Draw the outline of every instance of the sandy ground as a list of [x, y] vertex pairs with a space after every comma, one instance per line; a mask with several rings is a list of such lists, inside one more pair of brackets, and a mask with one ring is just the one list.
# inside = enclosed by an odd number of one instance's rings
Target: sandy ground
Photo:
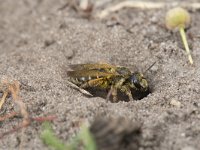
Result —
[[[164, 26], [164, 17], [167, 9], [151, 10], [129, 9], [123, 9], [116, 13], [112, 13], [105, 20], [93, 19], [85, 19], [78, 13], [71, 8], [67, 7], [62, 7], [66, 4], [66, 0], [38, 0], [34, 1], [30, 0], [0, 0], [0, 74], [1, 78], [6, 78], [15, 79], [27, 86], [22, 86], [20, 95], [27, 106], [31, 116], [42, 116], [54, 114], [59, 118], [53, 122], [53, 127], [56, 131], [56, 135], [64, 141], [68, 140], [79, 131], [80, 125], [85, 122], [93, 122], [95, 116], [99, 114], [107, 116], [123, 117], [135, 122], [140, 122], [142, 133], [140, 150], [148, 150], [152, 149], [163, 150], [195, 150], [200, 149], [200, 103], [199, 99], [200, 93], [200, 63], [200, 44], [199, 40], [200, 34], [200, 15], [199, 11], [191, 11], [192, 24], [187, 30], [188, 38], [195, 64], [194, 66], [190, 66], [184, 53], [184, 50], [178, 33], [166, 30]], [[111, 103], [100, 97], [96, 97], [88, 98], [78, 91], [70, 87], [65, 80], [67, 79], [66, 72], [70, 64], [93, 62], [106, 62], [127, 67], [133, 71], [136, 66], [142, 72], [156, 60], [156, 64], [146, 74], [153, 92], [146, 97], [139, 101]], [[0, 141], [0, 149], [7, 149], [11, 150], [21, 147], [25, 149], [48, 149], [42, 142], [40, 138], [41, 128], [41, 124], [37, 123], [32, 123], [22, 134], [21, 131], [3, 137]], [[21, 118], [15, 118], [0, 123], [0, 134], [9, 130], [20, 122]], [[8, 113], [17, 108], [12, 102], [12, 98], [8, 98], [3, 108], [1, 115]], [[169, 104], [174, 101], [181, 103], [180, 107]]]

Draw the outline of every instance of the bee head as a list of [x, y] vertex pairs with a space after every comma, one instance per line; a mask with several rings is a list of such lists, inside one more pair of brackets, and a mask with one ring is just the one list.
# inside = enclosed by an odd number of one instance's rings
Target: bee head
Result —
[[143, 91], [144, 92], [148, 90], [149, 88], [147, 80], [144, 78], [143, 74], [139, 73], [140, 72], [136, 72], [132, 74], [129, 79], [130, 79], [131, 84], [137, 89], [141, 91], [142, 92]]

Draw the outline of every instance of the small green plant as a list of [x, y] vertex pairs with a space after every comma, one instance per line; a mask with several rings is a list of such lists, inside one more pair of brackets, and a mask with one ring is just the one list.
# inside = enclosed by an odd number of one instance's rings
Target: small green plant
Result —
[[43, 130], [41, 135], [41, 139], [42, 139], [44, 143], [50, 147], [51, 147], [56, 150], [74, 150], [72, 149], [68, 146], [64, 144], [61, 140], [57, 138], [53, 132], [53, 130], [49, 122], [45, 122], [44, 124], [43, 122]]
[[85, 146], [85, 150], [96, 150], [97, 149], [95, 140], [94, 140], [93, 136], [90, 131], [88, 127], [84, 126], [83, 126], [79, 134], [78, 135], [78, 139], [83, 142], [84, 146]]
[[43, 130], [41, 134], [41, 138], [45, 144], [52, 148], [56, 150], [77, 150], [79, 145], [83, 145], [84, 149], [85, 150], [96, 150], [96, 144], [94, 139], [88, 128], [84, 126], [81, 129], [78, 135], [71, 140], [68, 144], [64, 144], [60, 139], [56, 137], [54, 133], [52, 128], [51, 127], [50, 123], [46, 122], [43, 125]]
[[193, 60], [191, 54], [188, 44], [186, 36], [185, 31], [184, 29], [189, 25], [190, 21], [190, 17], [189, 12], [184, 9], [179, 7], [175, 7], [177, 8], [174, 8], [168, 11], [166, 15], [165, 22], [166, 20], [166, 27], [169, 29], [173, 29], [178, 28], [184, 45], [186, 52], [187, 53], [190, 64], [193, 64]]

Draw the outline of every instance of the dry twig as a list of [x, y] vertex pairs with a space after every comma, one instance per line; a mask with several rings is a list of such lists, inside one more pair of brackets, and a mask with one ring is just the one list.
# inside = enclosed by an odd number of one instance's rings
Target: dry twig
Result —
[[[29, 118], [29, 122], [25, 123], [23, 123], [20, 125], [16, 127], [15, 127], [12, 129], [1, 134], [0, 135], [0, 139], [7, 135], [8, 135], [20, 130], [21, 129], [26, 127], [30, 125], [32, 121], [33, 122], [34, 121], [39, 122], [52, 121], [56, 119], [58, 117], [51, 115], [53, 116], [41, 117], [31, 117]], [[9, 114], [2, 117], [0, 117], [0, 121], [4, 121], [5, 120], [13, 117], [19, 114], [17, 112], [13, 112]]]
[[23, 124], [28, 124], [29, 120], [29, 116], [26, 106], [19, 96], [20, 88], [19, 82], [15, 80], [14, 81], [10, 81], [7, 79], [3, 79], [5, 80], [2, 80], [0, 85], [0, 89], [3, 93], [3, 96], [0, 102], [0, 110], [5, 102], [6, 98], [9, 95], [7, 94], [11, 94], [12, 97], [14, 101], [20, 108], [21, 115], [23, 116]]
[[101, 12], [96, 15], [98, 18], [102, 19], [109, 15], [110, 13], [118, 11], [124, 8], [131, 8], [148, 9], [157, 9], [165, 7], [169, 5], [170, 6], [180, 6], [189, 8], [194, 9], [200, 9], [200, 3], [196, 3], [180, 2], [170, 2], [172, 3], [164, 2], [153, 2], [147, 1], [149, 2], [141, 1], [136, 1], [126, 0], [128, 1], [124, 1], [117, 4], [113, 6], [111, 6], [105, 9]]
[[17, 115], [19, 113], [15, 112], [11, 112], [11, 113], [5, 115], [1, 117], [0, 118], [0, 122], [3, 121], [4, 121]]
[[[12, 133], [30, 125], [31, 121], [35, 121], [39, 122], [50, 121], [54, 120], [56, 118], [55, 116], [39, 117], [30, 117], [25, 104], [22, 100], [20, 96], [19, 95], [20, 90], [20, 86], [19, 82], [15, 80], [13, 81], [8, 81], [7, 79], [3, 79], [0, 85], [0, 91], [4, 92], [3, 93], [3, 96], [0, 102], [0, 110], [5, 102], [6, 98], [10, 93], [15, 103], [19, 106], [20, 110], [20, 116], [21, 115], [23, 119], [22, 124], [8, 131], [3, 133], [4, 134], [0, 134], [0, 138], [4, 137], [4, 136]], [[16, 116], [19, 115], [19, 113], [15, 112], [12, 112], [10, 113], [0, 117], [0, 121], [4, 121], [5, 120]]]

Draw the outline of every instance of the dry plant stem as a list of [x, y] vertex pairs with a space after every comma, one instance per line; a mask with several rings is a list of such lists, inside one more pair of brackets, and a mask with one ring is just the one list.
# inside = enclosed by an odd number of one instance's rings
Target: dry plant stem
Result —
[[144, 9], [144, 8], [148, 9], [152, 9], [164, 7], [165, 3], [159, 2], [160, 3], [150, 2], [134, 1], [123, 1], [125, 2], [120, 2], [120, 3], [114, 6], [109, 7], [102, 11], [97, 17], [101, 18], [105, 18], [108, 14], [109, 16], [109, 13], [117, 11], [127, 7], [129, 8], [133, 7], [134, 8], [139, 8]]
[[20, 106], [21, 114], [23, 117], [23, 124], [27, 124], [28, 125], [30, 121], [29, 114], [26, 109], [26, 105], [21, 101], [19, 100], [14, 101], [17, 103], [15, 104], [18, 104]]
[[[23, 134], [24, 136], [24, 127], [27, 127], [30, 123], [29, 113], [28, 112], [25, 104], [21, 99], [19, 96], [20, 89], [19, 82], [17, 81], [13, 81], [13, 83], [9, 84], [8, 89], [8, 90], [11, 94], [14, 101], [20, 108], [21, 115], [23, 116], [23, 120], [21, 125], [16, 128], [15, 128], [9, 132], [7, 132], [7, 134], [11, 133], [20, 129], [23, 129], [22, 131], [21, 142], [19, 147], [22, 148], [22, 143], [23, 143], [24, 139], [23, 136], [24, 138]], [[4, 136], [3, 134], [2, 136]]]
[[[2, 106], [5, 101], [6, 97], [7, 97], [8, 93], [11, 93], [12, 97], [14, 101], [20, 108], [20, 113], [23, 118], [23, 120], [22, 124], [14, 128], [13, 129], [3, 133], [4, 134], [0, 134], [0, 139], [4, 137], [4, 136], [12, 133], [18, 131], [18, 130], [26, 127], [30, 125], [32, 119], [38, 122], [50, 121], [55, 119], [57, 117], [53, 116], [43, 117], [30, 118], [28, 113], [27, 108], [25, 104], [21, 99], [19, 96], [20, 88], [19, 83], [18, 81], [8, 82], [8, 80], [3, 80], [2, 84], [6, 87], [6, 89], [3, 95], [2, 99], [0, 103], [1, 104], [0, 106]], [[19, 114], [15, 112], [13, 112], [9, 114], [2, 117], [0, 117], [0, 121], [3, 121], [10, 118], [15, 116]]]
[[0, 102], [0, 111], [2, 107], [5, 102], [6, 98], [8, 94], [8, 91], [5, 91], [3, 94], [3, 96]]
[[185, 49], [188, 56], [188, 57], [190, 64], [193, 64], [193, 60], [191, 55], [187, 41], [185, 32], [183, 27], [180, 27], [179, 29], [181, 36]]
[[7, 135], [15, 132], [22, 128], [29, 126], [27, 124], [23, 124], [19, 126], [12, 129], [8, 131], [3, 133], [4, 134], [0, 134], [0, 139]]
[[54, 116], [49, 116], [45, 117], [38, 117], [32, 118], [30, 119], [38, 122], [51, 121], [56, 119], [58, 117]]
[[20, 90], [19, 86], [19, 82], [15, 81], [12, 87], [11, 85], [10, 88], [9, 88], [11, 92], [13, 98], [15, 102], [20, 108], [21, 113], [23, 117], [23, 124], [29, 124], [29, 114], [27, 110], [26, 105], [24, 104], [19, 96], [19, 88]]
[[13, 117], [18, 115], [18, 113], [16, 112], [12, 112], [8, 114], [1, 117], [0, 116], [0, 121], [4, 121], [5, 120]]
[[[12, 129], [8, 131], [1, 134], [0, 135], [0, 139], [7, 135], [8, 135], [20, 130], [21, 129], [26, 127], [30, 125], [31, 121], [43, 122], [48, 121], [52, 121], [56, 119], [58, 117], [54, 116], [48, 116], [46, 117], [38, 117], [30, 118], [30, 121], [29, 122], [25, 124], [26, 123], [23, 123], [20, 125], [16, 127], [15, 127]], [[9, 116], [5, 116], [1, 118], [3, 122], [4, 120], [17, 115], [17, 113], [13, 112], [12, 116], [8, 117]]]
[[113, 6], [109, 7], [105, 9], [101, 12], [97, 14], [97, 17], [101, 19], [105, 18], [107, 16], [111, 13], [117, 11], [118, 11], [124, 8], [131, 8], [148, 9], [157, 9], [162, 8], [168, 5], [175, 7], [173, 6], [179, 6], [195, 9], [200, 9], [200, 3], [196, 3], [180, 2], [169, 2], [171, 3], [163, 2], [155, 2], [151, 1], [153, 2], [141, 1], [133, 1], [127, 0], [129, 1], [124, 1], [117, 4]]
[[27, 110], [26, 106], [23, 102], [19, 96], [19, 92], [20, 90], [19, 86], [19, 82], [15, 81], [13, 85], [9, 87], [9, 89], [12, 95], [14, 101], [20, 108], [21, 114], [23, 117], [23, 123], [24, 125], [28, 125], [30, 121], [29, 114]]

